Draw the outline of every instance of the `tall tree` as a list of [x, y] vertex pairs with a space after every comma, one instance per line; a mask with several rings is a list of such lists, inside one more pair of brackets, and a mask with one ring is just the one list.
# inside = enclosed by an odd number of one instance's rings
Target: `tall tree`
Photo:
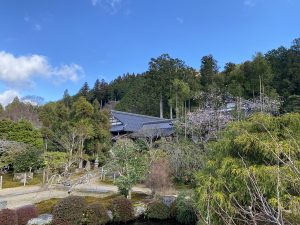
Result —
[[78, 100], [74, 102], [74, 104], [72, 108], [72, 113], [74, 117], [75, 120], [78, 121], [82, 119], [91, 118], [93, 114], [94, 110], [93, 106], [82, 96], [81, 95]]
[[4, 111], [4, 106], [3, 108], [2, 104], [0, 104], [0, 117], [1, 117]]
[[69, 93], [67, 88], [64, 92], [63, 99], [62, 100], [66, 107], [70, 108], [72, 104], [72, 98]]
[[80, 169], [83, 168], [83, 162], [84, 158], [83, 157], [86, 140], [92, 138], [92, 137], [94, 133], [92, 125], [90, 120], [86, 119], [82, 119], [76, 124], [76, 128], [79, 142], [78, 148], [79, 156], [79, 167]]
[[164, 108], [169, 106], [168, 103], [171, 97], [172, 93], [172, 84], [173, 80], [177, 78], [180, 79], [184, 79], [187, 75], [188, 68], [182, 60], [175, 58], [171, 58], [168, 54], [164, 54], [154, 59], [152, 58], [149, 64], [149, 77], [153, 85], [154, 91], [156, 93], [157, 99], [159, 103], [160, 109], [160, 117], [164, 117]]
[[77, 96], [80, 96], [78, 97], [82, 96], [86, 98], [88, 100], [90, 100], [90, 90], [89, 86], [87, 82], [85, 82], [82, 87], [77, 94]]
[[207, 89], [212, 83], [213, 82], [213, 78], [218, 72], [218, 67], [217, 62], [213, 57], [212, 55], [209, 55], [202, 57], [201, 61], [200, 76], [201, 85]]

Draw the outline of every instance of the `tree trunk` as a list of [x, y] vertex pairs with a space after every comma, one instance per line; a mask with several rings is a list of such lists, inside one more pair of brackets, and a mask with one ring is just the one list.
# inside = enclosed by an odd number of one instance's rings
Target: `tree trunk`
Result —
[[132, 197], [132, 195], [131, 188], [128, 192], [128, 194], [127, 199], [131, 199]]
[[180, 118], [179, 117], [178, 106], [178, 92], [176, 89], [176, 119]]
[[79, 165], [79, 169], [82, 169], [83, 167], [83, 151], [84, 145], [84, 141], [83, 139], [81, 143], [80, 158]]
[[185, 140], [187, 137], [187, 126], [186, 121], [187, 123], [186, 118], [186, 100], [184, 103], [184, 114], [185, 128]]
[[260, 89], [260, 103], [261, 113], [263, 111], [262, 104], [262, 85], [261, 78], [259, 75]]
[[160, 94], [160, 118], [163, 118], [163, 105], [162, 94]]
[[170, 109], [170, 119], [173, 119], [173, 109], [171, 104]]

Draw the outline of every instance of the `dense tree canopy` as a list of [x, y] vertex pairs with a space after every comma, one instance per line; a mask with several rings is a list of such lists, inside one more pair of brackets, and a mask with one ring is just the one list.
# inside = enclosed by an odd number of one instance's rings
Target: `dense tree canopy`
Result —
[[0, 139], [1, 139], [23, 143], [29, 145], [38, 149], [42, 149], [43, 147], [43, 141], [41, 133], [36, 129], [33, 127], [31, 123], [24, 120], [22, 120], [18, 122], [14, 122], [6, 119], [7, 120], [1, 120], [0, 123]]
[[[299, 128], [300, 124], [300, 114], [289, 114], [279, 117], [275, 117], [268, 115], [258, 114], [245, 121], [231, 123], [225, 130], [222, 137], [217, 141], [211, 144], [206, 164], [203, 169], [197, 175], [198, 186], [197, 190], [198, 194], [198, 202], [199, 210], [204, 221], [210, 220], [212, 224], [231, 223], [240, 221], [244, 224], [248, 224], [253, 222], [253, 220], [266, 222], [271, 220], [276, 225], [276, 217], [287, 221], [290, 214], [296, 210], [300, 194], [299, 171], [300, 160], [299, 156], [300, 132]], [[265, 211], [264, 207], [269, 207], [270, 212]]]

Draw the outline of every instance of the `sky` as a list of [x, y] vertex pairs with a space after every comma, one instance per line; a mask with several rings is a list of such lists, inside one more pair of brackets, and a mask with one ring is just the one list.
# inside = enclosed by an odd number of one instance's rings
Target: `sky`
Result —
[[289, 47], [293, 39], [300, 37], [300, 0], [295, 0], [0, 0], [0, 103], [5, 106], [16, 96], [38, 95], [44, 98], [46, 102], [60, 99], [67, 88], [70, 94], [74, 94], [78, 91], [85, 81], [92, 87], [96, 79], [104, 79], [108, 82], [125, 73], [139, 73], [147, 70], [150, 59], [157, 57], [164, 53], [168, 53], [172, 57], [182, 59], [188, 65], [199, 70], [201, 58], [205, 55], [212, 54], [217, 61], [221, 70], [226, 62], [240, 63], [252, 58], [255, 53], [267, 51], [281, 46]]

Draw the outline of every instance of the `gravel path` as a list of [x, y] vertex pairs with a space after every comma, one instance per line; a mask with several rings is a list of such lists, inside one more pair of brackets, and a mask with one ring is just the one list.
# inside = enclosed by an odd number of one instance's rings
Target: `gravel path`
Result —
[[[0, 190], [0, 199], [7, 201], [7, 208], [15, 208], [30, 204], [38, 203], [39, 202], [53, 198], [63, 198], [68, 196], [68, 188], [54, 188], [50, 189], [44, 188], [40, 186], [29, 186], [25, 187], [21, 187], [4, 189]], [[118, 190], [116, 186], [112, 185], [95, 182], [90, 182], [92, 183], [81, 184], [72, 189], [71, 194], [72, 195], [86, 196], [103, 197], [113, 194], [117, 193]], [[142, 186], [138, 186], [133, 188], [133, 192], [149, 194], [152, 192], [149, 189]]]

